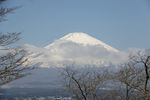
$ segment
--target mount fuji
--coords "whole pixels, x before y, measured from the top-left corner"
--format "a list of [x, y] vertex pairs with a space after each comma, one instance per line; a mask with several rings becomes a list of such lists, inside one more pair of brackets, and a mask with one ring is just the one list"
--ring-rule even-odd
[[75, 33], [70, 33], [67, 35], [59, 39], [48, 45], [43, 48], [39, 48], [32, 45], [30, 45], [26, 44], [25, 47], [31, 53], [29, 57], [30, 61], [34, 64], [36, 64], [41, 67], [51, 68], [52, 67], [63, 67], [73, 65], [77, 67], [86, 66], [108, 66], [111, 64], [116, 65], [125, 60], [125, 58], [126, 58], [124, 53], [108, 45], [97, 39], [92, 37], [85, 33], [77, 32]]
[[53, 43], [45, 47], [46, 48], [48, 49], [51, 48], [52, 44], [53, 46], [56, 45], [56, 42], [61, 44], [63, 40], [64, 41], [68, 42], [71, 41], [69, 42], [74, 42], [74, 43], [86, 46], [90, 45], [88, 46], [94, 46], [98, 45], [104, 47], [106, 50], [111, 51], [118, 52], [118, 50], [113, 48], [110, 46], [97, 39], [92, 37], [85, 33], [80, 33], [82, 32], [78, 33], [77, 32], [75, 33], [70, 33], [67, 35], [57, 40]]
[[127, 53], [118, 50], [106, 44], [99, 40], [92, 37], [87, 34], [83, 33], [69, 33], [69, 34], [59, 39], [48, 45], [43, 48], [40, 48], [32, 45], [26, 44], [25, 47], [29, 52], [28, 60], [35, 66], [38, 66], [39, 68], [34, 70], [31, 72], [32, 74], [27, 76], [27, 77], [22, 78], [11, 83], [4, 87], [29, 88], [52, 88], [57, 87], [57, 88], [62, 86], [62, 82], [60, 76], [60, 71], [62, 71], [62, 67], [74, 67], [80, 70], [82, 69], [93, 70], [101, 70], [101, 71], [106, 68], [110, 70], [114, 70], [114, 71], [119, 67], [113, 67], [116, 66], [127, 59]]

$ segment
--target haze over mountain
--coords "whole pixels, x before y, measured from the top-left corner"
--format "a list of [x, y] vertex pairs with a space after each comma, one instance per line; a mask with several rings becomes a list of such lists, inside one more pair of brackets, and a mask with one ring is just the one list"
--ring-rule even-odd
[[105, 66], [109, 66], [109, 64], [117, 65], [119, 63], [125, 60], [127, 56], [125, 52], [121, 52], [118, 50], [108, 45], [97, 39], [92, 37], [85, 33], [77, 32], [75, 33], [70, 33], [67, 35], [42, 48], [37, 47], [32, 45], [26, 44], [25, 46], [29, 52], [33, 54], [30, 55], [30, 61], [34, 63], [34, 64], [38, 64], [41, 67], [64, 67], [64, 66], [73, 64], [77, 67], [89, 65], [96, 66], [101, 66], [101, 65]]

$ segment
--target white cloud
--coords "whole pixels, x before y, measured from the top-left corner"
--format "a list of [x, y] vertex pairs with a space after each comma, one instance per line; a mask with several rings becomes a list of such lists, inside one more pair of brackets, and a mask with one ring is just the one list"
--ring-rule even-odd
[[130, 49], [127, 51], [120, 51], [106, 44], [101, 41], [94, 38], [84, 33], [71, 33], [55, 41], [49, 45], [43, 48], [40, 48], [32, 45], [28, 45], [26, 44], [25, 46], [30, 53], [33, 53], [30, 55], [30, 59], [32, 63], [38, 64], [42, 67], [61, 67], [70, 64], [74, 64], [77, 66], [93, 65], [96, 66], [109, 66], [110, 64], [117, 65], [118, 65], [124, 62], [128, 59], [129, 54], [133, 52], [138, 51], [138, 49]]
[[109, 65], [110, 63], [116, 65], [120, 63], [121, 62], [125, 61], [127, 58], [127, 53], [125, 52], [113, 52], [106, 50], [103, 46], [97, 45], [92, 46], [88, 45], [86, 46], [79, 44], [68, 41], [69, 42], [60, 43], [56, 44], [50, 48], [49, 49], [45, 48], [40, 48], [33, 46], [29, 45], [27, 46], [26, 44], [26, 48], [31, 52], [33, 52], [34, 53], [30, 55], [31, 59], [30, 57], [31, 62], [38, 63], [42, 64], [41, 65], [41, 67], [59, 67], [63, 66], [67, 64], [75, 64], [79, 66], [90, 65], [100, 66], [101, 65]]

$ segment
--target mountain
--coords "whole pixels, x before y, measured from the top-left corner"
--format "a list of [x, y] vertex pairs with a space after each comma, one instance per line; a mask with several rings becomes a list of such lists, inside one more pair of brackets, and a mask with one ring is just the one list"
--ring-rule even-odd
[[106, 44], [99, 40], [92, 37], [87, 34], [83, 33], [71, 33], [67, 35], [42, 48], [37, 47], [32, 45], [26, 44], [25, 47], [29, 52], [29, 61], [35, 66], [39, 67], [40, 68], [34, 70], [31, 72], [32, 74], [28, 76], [12, 82], [4, 87], [7, 88], [11, 87], [22, 88], [57, 88], [62, 87], [62, 81], [60, 75], [61, 70], [62, 72], [62, 67], [66, 67], [64, 66], [71, 67], [75, 67], [79, 70], [91, 70], [89, 71], [95, 70], [99, 71], [98, 70], [102, 71], [106, 69], [107, 68], [110, 70], [116, 70], [116, 67], [113, 67], [119, 64], [126, 59], [127, 55], [126, 53], [118, 50]]
[[121, 56], [125, 54], [116, 49], [108, 45], [97, 39], [92, 37], [85, 33], [79, 33], [75, 32], [77, 33], [70, 33], [67, 35], [59, 39], [48, 45], [43, 48], [39, 48], [31, 45], [25, 45], [28, 50], [31, 54], [29, 58], [30, 58], [30, 61], [37, 65], [41, 67], [58, 67], [71, 66], [73, 65], [77, 67], [86, 66], [108, 66], [111, 64], [116, 65], [125, 59], [126, 58]]
[[94, 46], [99, 45], [103, 47], [109, 51], [119, 52], [118, 51], [118, 50], [114, 48], [113, 48], [110, 46], [97, 39], [90, 36], [87, 34], [79, 32], [81, 33], [79, 33], [75, 32], [77, 33], [71, 33], [57, 40], [53, 43], [45, 47], [45, 48], [50, 49], [51, 49], [51, 46], [57, 45], [55, 44], [60, 42], [61, 43], [63, 41], [68, 41], [76, 43], [81, 45], [88, 46], [88, 45], [91, 46], [89, 45]]

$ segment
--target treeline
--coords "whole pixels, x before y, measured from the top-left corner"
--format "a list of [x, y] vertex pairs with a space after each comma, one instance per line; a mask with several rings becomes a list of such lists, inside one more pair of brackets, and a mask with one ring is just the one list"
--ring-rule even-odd
[[[120, 65], [116, 71], [110, 71], [108, 67], [108, 69], [100, 72], [101, 69], [93, 71], [88, 70], [82, 71], [74, 68], [68, 67], [64, 68], [64, 69], [61, 74], [62, 77], [64, 81], [64, 85], [72, 95], [74, 97], [78, 100], [150, 100], [150, 54], [150, 50], [147, 50], [143, 51], [139, 51], [134, 55], [130, 55], [128, 60], [127, 62]], [[105, 90], [107, 92], [101, 92]]]

